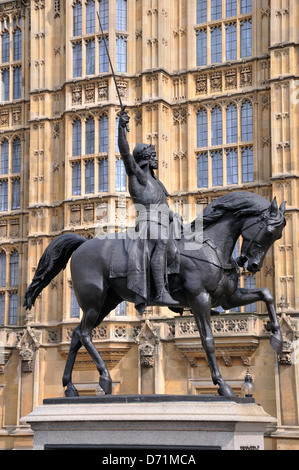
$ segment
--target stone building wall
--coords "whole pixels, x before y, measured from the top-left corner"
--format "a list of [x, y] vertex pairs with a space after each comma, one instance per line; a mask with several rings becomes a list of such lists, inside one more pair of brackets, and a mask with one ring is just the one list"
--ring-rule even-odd
[[[169, 203], [187, 222], [194, 218], [198, 209], [230, 191], [243, 190], [252, 191], [270, 200], [287, 201], [287, 225], [283, 236], [267, 254], [262, 271], [254, 276], [241, 277], [241, 285], [267, 287], [273, 292], [285, 340], [283, 356], [276, 358], [270, 347], [266, 308], [261, 303], [213, 318], [217, 354], [222, 374], [239, 394], [248, 367], [255, 380], [257, 401], [278, 420], [278, 428], [269, 430], [268, 448], [299, 448], [298, 359], [299, 278], [298, 265], [298, 195], [299, 5], [298, 0], [261, 0], [229, 2], [185, 0], [143, 0], [23, 0], [0, 2], [0, 95], [0, 151], [2, 164], [0, 178], [0, 420], [0, 448], [31, 447], [32, 437], [30, 430], [19, 425], [19, 420], [47, 397], [63, 395], [61, 380], [72, 332], [82, 316], [74, 298], [69, 267], [57, 276], [39, 297], [33, 310], [27, 313], [22, 306], [25, 291], [33, 276], [43, 251], [52, 239], [65, 232], [79, 233], [87, 238], [132, 226], [134, 216], [116, 143], [117, 120], [120, 106], [112, 75], [105, 57], [103, 36], [98, 25], [95, 8], [99, 11], [121, 96], [131, 118], [128, 138], [131, 149], [139, 142], [155, 144], [159, 160], [159, 176], [170, 193]], [[111, 370], [114, 393], [170, 393], [187, 394], [215, 393], [203, 351], [189, 311], [180, 319], [167, 309], [149, 308], [142, 318], [130, 303], [113, 311], [94, 333], [93, 341]], [[82, 395], [98, 393], [98, 375], [89, 356], [80, 350], [75, 367], [74, 382]]]

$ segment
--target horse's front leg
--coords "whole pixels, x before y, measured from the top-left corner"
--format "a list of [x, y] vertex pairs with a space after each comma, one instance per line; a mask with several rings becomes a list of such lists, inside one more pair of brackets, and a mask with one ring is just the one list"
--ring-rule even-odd
[[222, 396], [231, 397], [236, 396], [231, 388], [223, 379], [219, 370], [216, 358], [213, 334], [210, 321], [211, 303], [210, 295], [205, 290], [196, 297], [190, 298], [189, 301], [201, 338], [202, 343], [206, 353], [211, 373], [212, 378], [214, 385], [219, 385], [218, 393]]
[[270, 343], [274, 350], [280, 355], [282, 351], [283, 341], [279, 322], [277, 317], [274, 303], [274, 299], [271, 293], [268, 288], [252, 289], [238, 288], [232, 296], [227, 300], [227, 304], [221, 306], [227, 310], [233, 308], [248, 305], [255, 302], [259, 301], [263, 301], [266, 305], [270, 320], [271, 330], [272, 334], [270, 339]]

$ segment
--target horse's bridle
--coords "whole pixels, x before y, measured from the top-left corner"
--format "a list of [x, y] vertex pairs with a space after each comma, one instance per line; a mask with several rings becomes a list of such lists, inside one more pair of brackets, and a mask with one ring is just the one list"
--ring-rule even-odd
[[241, 234], [244, 237], [243, 233], [253, 226], [257, 224], [258, 224], [258, 227], [254, 235], [250, 240], [246, 248], [246, 252], [241, 252], [241, 256], [239, 257], [237, 261], [239, 266], [243, 267], [247, 260], [247, 256], [248, 252], [252, 245], [258, 238], [258, 236], [260, 233], [264, 228], [270, 216], [268, 209], [267, 210], [263, 212], [259, 218], [250, 223], [242, 229]]

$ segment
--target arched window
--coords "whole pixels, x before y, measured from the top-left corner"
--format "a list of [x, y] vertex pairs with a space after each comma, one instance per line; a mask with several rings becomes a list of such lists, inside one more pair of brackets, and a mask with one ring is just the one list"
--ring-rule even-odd
[[221, 145], [222, 143], [222, 111], [220, 107], [219, 106], [215, 106], [212, 111], [211, 116], [212, 114], [212, 145]]
[[18, 301], [18, 297], [17, 293], [14, 292], [9, 294], [9, 305], [8, 324], [11, 325], [16, 325], [17, 323], [17, 313]]
[[99, 14], [102, 26], [102, 27], [104, 31], [109, 29], [109, 0], [98, 0], [100, 1], [99, 10]]
[[2, 78], [2, 101], [9, 101], [10, 99], [10, 71], [8, 68], [1, 70]]
[[93, 118], [89, 118], [86, 120], [85, 131], [85, 153], [86, 155], [90, 154], [94, 154], [95, 150], [95, 123]]
[[94, 162], [92, 159], [91, 161], [87, 161], [85, 167], [85, 194], [93, 194], [94, 192]]
[[121, 31], [126, 31], [127, 29], [127, 0], [116, 0], [116, 30]]
[[123, 72], [123, 73], [127, 72], [127, 42], [126, 38], [119, 36], [116, 40], [116, 71], [119, 72]]
[[8, 211], [8, 180], [6, 179], [2, 180], [0, 180], [0, 211]]
[[197, 40], [197, 66], [202, 66], [207, 65], [207, 28], [199, 30], [196, 32]]
[[222, 151], [218, 152], [213, 152], [212, 155], [212, 185], [215, 186], [222, 186], [223, 184], [223, 164]]
[[116, 166], [115, 185], [115, 190], [118, 192], [126, 192], [127, 188], [126, 177], [126, 172], [123, 160], [118, 158], [116, 158]]
[[241, 0], [241, 14], [250, 13], [252, 10], [252, 0]]
[[106, 158], [99, 160], [99, 189], [98, 187], [99, 192], [108, 192], [108, 159]]
[[197, 164], [197, 187], [199, 188], [208, 187], [208, 155], [209, 154], [206, 153], [198, 155]]
[[6, 254], [3, 252], [1, 252], [0, 255], [0, 287], [5, 287], [6, 285]]
[[197, 114], [197, 148], [207, 147], [208, 143], [208, 130], [207, 111], [203, 108], [201, 108]]
[[222, 17], [222, 0], [211, 0], [211, 19], [214, 20], [221, 19]]
[[197, 0], [197, 24], [203, 23], [207, 21], [207, 0]]
[[237, 150], [233, 149], [227, 152], [227, 183], [228, 185], [233, 184], [238, 184], [238, 154]]
[[248, 141], [252, 141], [253, 139], [253, 114], [252, 105], [249, 101], [245, 101], [242, 105], [241, 110], [241, 129], [242, 141], [246, 142]]
[[4, 175], [8, 174], [9, 168], [9, 144], [7, 140], [4, 140], [1, 144], [1, 174]]
[[2, 63], [5, 63], [10, 61], [10, 36], [8, 31], [5, 31], [2, 35]]
[[77, 156], [81, 155], [82, 151], [81, 148], [82, 128], [81, 122], [78, 118], [73, 122], [72, 129], [72, 134], [73, 132], [72, 139], [72, 156]]
[[251, 147], [247, 148], [242, 149], [242, 182], [244, 183], [253, 181], [253, 151]]
[[21, 169], [21, 142], [19, 138], [15, 138], [13, 142], [12, 149], [12, 172], [15, 173], [20, 173]]
[[238, 126], [237, 113], [237, 109], [236, 105], [232, 104], [231, 104], [227, 107], [226, 114], [226, 140], [228, 144], [232, 143], [236, 143], [238, 140]]
[[215, 63], [222, 62], [222, 26], [219, 26], [211, 28], [211, 63]]
[[226, 60], [228, 61], [233, 60], [237, 58], [237, 25], [236, 23], [232, 23], [226, 26]]
[[19, 259], [19, 255], [17, 251], [12, 251], [9, 262], [10, 272], [10, 279], [9, 277], [10, 282], [10, 286], [18, 286], [18, 275]]
[[[105, 45], [104, 40], [105, 39], [100, 39], [99, 42], [99, 69], [100, 73], [104, 73], [109, 71], [109, 61]], [[109, 40], [107, 36], [106, 41], [106, 42], [108, 50], [109, 50]]]
[[73, 318], [79, 318], [80, 314], [80, 308], [78, 302], [76, 298], [75, 293], [72, 287], [71, 288], [71, 292], [70, 317]]
[[78, 162], [74, 162], [72, 166], [72, 195], [81, 195], [81, 163], [80, 161]]
[[86, 75], [91, 75], [95, 74], [95, 41], [93, 38], [92, 40], [88, 40], [86, 44]]
[[250, 57], [252, 54], [252, 21], [250, 20], [246, 20], [241, 22], [240, 28], [241, 32], [241, 38], [240, 42], [241, 46], [241, 58]]
[[82, 76], [82, 44], [81, 42], [77, 42], [73, 44], [73, 78]]
[[18, 66], [13, 68], [13, 99], [20, 99], [22, 95], [22, 70], [21, 66]]
[[[256, 280], [254, 276], [244, 276], [244, 285], [245, 289], [255, 289], [256, 287]], [[247, 305], [245, 307], [245, 312], [256, 312], [257, 310], [257, 304], [255, 303], [251, 303], [253, 304]]]
[[18, 61], [21, 60], [22, 54], [22, 31], [18, 28], [16, 28], [13, 34], [13, 59], [14, 61]]
[[0, 326], [4, 326], [5, 322], [5, 294], [6, 293], [2, 292], [0, 294]]
[[126, 316], [127, 314], [127, 303], [124, 301], [123, 300], [115, 309], [115, 316]]
[[107, 116], [103, 115], [99, 120], [99, 153], [108, 153], [108, 120]]
[[226, 0], [226, 17], [229, 17], [236, 16], [237, 12], [237, 0]]
[[73, 4], [73, 36], [78, 36], [82, 35], [82, 5], [78, 2], [76, 2], [74, 6]]
[[12, 180], [12, 185], [11, 183], [12, 189], [12, 196], [11, 208], [12, 210], [16, 210], [20, 209], [20, 179], [18, 178]]
[[86, 34], [94, 33], [95, 31], [95, 4], [94, 0], [88, 0], [86, 4]]

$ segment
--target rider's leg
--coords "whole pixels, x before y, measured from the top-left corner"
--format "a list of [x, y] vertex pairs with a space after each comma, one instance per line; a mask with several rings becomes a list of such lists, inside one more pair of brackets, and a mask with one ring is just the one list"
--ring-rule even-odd
[[155, 302], [164, 304], [173, 305], [179, 305], [170, 295], [166, 288], [166, 283], [167, 253], [167, 246], [168, 240], [156, 240], [155, 247], [151, 259], [151, 269], [155, 284], [156, 290], [156, 295]]

